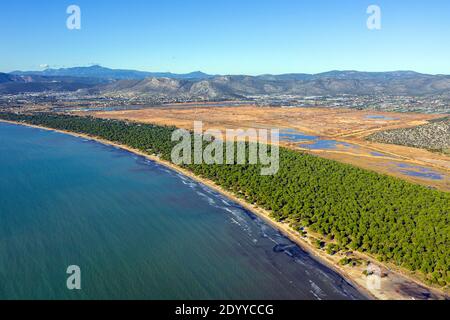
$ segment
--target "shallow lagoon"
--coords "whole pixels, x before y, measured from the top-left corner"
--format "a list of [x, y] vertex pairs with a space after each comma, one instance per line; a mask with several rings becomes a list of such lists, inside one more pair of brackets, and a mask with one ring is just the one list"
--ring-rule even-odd
[[422, 166], [406, 164], [404, 163], [394, 163], [396, 167], [397, 167], [399, 172], [405, 175], [413, 177], [417, 177], [426, 179], [431, 180], [442, 180], [444, 179], [444, 175], [438, 172], [428, 168]]
[[375, 120], [384, 120], [389, 121], [398, 120], [395, 118], [382, 115], [368, 115], [367, 114], [366, 119]]
[[299, 131], [292, 129], [288, 129], [284, 130], [280, 130], [280, 140], [283, 141], [294, 142], [309, 141], [313, 141], [319, 139], [319, 137], [317, 136], [309, 135]]
[[312, 143], [306, 143], [300, 144], [300, 147], [312, 150], [334, 150], [340, 148], [354, 149], [358, 149], [360, 147], [358, 146], [350, 143], [334, 140], [318, 140]]

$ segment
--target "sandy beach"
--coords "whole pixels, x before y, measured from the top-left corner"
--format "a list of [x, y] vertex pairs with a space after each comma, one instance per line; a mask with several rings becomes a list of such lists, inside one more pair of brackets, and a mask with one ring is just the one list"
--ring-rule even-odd
[[67, 134], [73, 136], [96, 141], [103, 144], [114, 146], [133, 153], [163, 165], [209, 187], [225, 196], [263, 219], [282, 233], [323, 264], [339, 273], [350, 283], [356, 287], [370, 299], [391, 300], [403, 300], [427, 298], [432, 299], [445, 299], [449, 296], [441, 290], [430, 287], [418, 281], [413, 275], [391, 265], [381, 264], [369, 256], [359, 253], [353, 252], [351, 257], [363, 260], [379, 267], [383, 275], [380, 280], [380, 286], [368, 286], [368, 278], [362, 273], [367, 267], [365, 263], [356, 266], [340, 265], [338, 261], [347, 256], [345, 253], [338, 253], [334, 255], [329, 255], [323, 249], [318, 249], [313, 245], [313, 241], [319, 236], [308, 233], [308, 237], [304, 237], [285, 223], [278, 222], [271, 218], [270, 212], [261, 208], [250, 204], [211, 181], [195, 175], [191, 172], [159, 158], [129, 147], [96, 137], [82, 134], [49, 128], [22, 123], [0, 120], [1, 122], [27, 126]]

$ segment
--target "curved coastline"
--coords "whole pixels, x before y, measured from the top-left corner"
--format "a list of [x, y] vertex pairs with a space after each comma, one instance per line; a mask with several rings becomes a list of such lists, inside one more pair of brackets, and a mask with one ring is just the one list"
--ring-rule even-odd
[[62, 130], [28, 124], [26, 123], [2, 120], [0, 118], [0, 122], [52, 131], [76, 137], [95, 141], [102, 144], [112, 146], [132, 153], [162, 165], [165, 167], [191, 179], [221, 194], [250, 212], [261, 218], [267, 223], [276, 229], [310, 255], [321, 264], [334, 271], [344, 278], [343, 279], [356, 288], [365, 296], [369, 299], [379, 299], [383, 300], [390, 299], [402, 300], [411, 298], [412, 297], [396, 289], [396, 284], [402, 283], [410, 286], [409, 290], [413, 291], [422, 288], [431, 291], [438, 298], [445, 298], [445, 295], [412, 279], [405, 275], [390, 270], [389, 279], [383, 279], [382, 289], [368, 289], [366, 285], [366, 279], [362, 274], [361, 270], [346, 266], [340, 266], [338, 263], [338, 257], [333, 257], [320, 250], [316, 249], [308, 239], [301, 237], [299, 233], [294, 230], [287, 224], [273, 220], [270, 216], [270, 212], [250, 204], [211, 181], [198, 176], [187, 170], [177, 166], [156, 156], [147, 154], [139, 150], [120, 144], [93, 136]]

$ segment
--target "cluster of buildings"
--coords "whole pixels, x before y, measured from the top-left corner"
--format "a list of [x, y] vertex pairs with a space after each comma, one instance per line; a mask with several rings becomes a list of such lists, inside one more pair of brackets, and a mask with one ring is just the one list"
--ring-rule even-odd
[[[446, 114], [450, 113], [450, 98], [442, 96], [423, 96], [419, 97], [407, 96], [373, 95], [374, 96], [362, 95], [316, 96], [278, 95], [257, 95], [246, 97], [246, 104], [254, 104], [258, 106], [270, 106], [316, 108], [322, 107], [333, 108], [350, 108], [362, 110], [370, 110], [400, 112], [410, 112]], [[113, 107], [140, 106], [159, 106], [169, 104], [200, 102], [206, 101], [193, 100], [188, 97], [169, 97], [162, 95], [139, 95], [119, 94], [113, 95], [82, 94], [75, 92], [41, 92], [37, 93], [25, 93], [0, 95], [0, 109], [25, 110], [29, 109], [38, 110], [54, 110], [58, 111], [74, 109], [78, 110], [89, 109], [107, 109]]]
[[180, 103], [197, 102], [186, 98], [178, 97], [174, 98], [161, 96], [139, 96], [121, 95], [107, 96], [92, 94], [87, 95], [74, 92], [40, 92], [38, 93], [27, 93], [0, 95], [0, 109], [5, 110], [26, 110], [59, 111], [77, 109], [104, 109], [121, 106], [151, 106]]
[[267, 95], [265, 96], [255, 96], [249, 97], [255, 101], [257, 105], [264, 106], [297, 107], [307, 107], [350, 108], [362, 110], [372, 110], [396, 112], [405, 112], [436, 113], [443, 114], [450, 113], [450, 98], [438, 96], [424, 96], [420, 97], [406, 96], [375, 95], [371, 96], [365, 95], [350, 95], [328, 96], [311, 96], [307, 97], [292, 95]]

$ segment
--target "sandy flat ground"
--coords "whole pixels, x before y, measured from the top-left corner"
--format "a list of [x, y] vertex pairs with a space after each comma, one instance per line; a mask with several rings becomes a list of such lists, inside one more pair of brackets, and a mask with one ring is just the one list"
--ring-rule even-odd
[[[203, 121], [208, 125], [216, 128], [227, 127], [250, 127], [255, 128], [262, 127], [293, 128], [303, 132], [316, 134], [329, 137], [336, 137], [380, 130], [424, 124], [428, 120], [437, 118], [440, 116], [409, 113], [396, 113], [369, 111], [361, 111], [350, 109], [313, 108], [278, 108], [249, 106], [233, 107], [206, 107], [192, 104], [177, 108], [172, 106], [164, 108], [152, 108], [140, 110], [113, 111], [107, 112], [95, 112], [94, 114], [100, 116], [110, 116], [164, 124], [175, 124], [180, 127], [188, 128], [192, 126], [192, 121]], [[394, 120], [370, 119], [369, 116], [385, 116]]]
[[[136, 110], [97, 112], [89, 112], [92, 116], [164, 125], [173, 125], [181, 128], [192, 129], [194, 121], [202, 121], [204, 130], [209, 129], [218, 129], [277, 128], [282, 130], [291, 129], [307, 134], [319, 136], [323, 139], [332, 139], [351, 144], [357, 147], [346, 148], [340, 147], [333, 150], [310, 150], [301, 146], [297, 143], [282, 142], [285, 146], [314, 154], [323, 157], [355, 165], [367, 169], [402, 178], [411, 182], [437, 188], [446, 191], [450, 191], [450, 157], [421, 149], [365, 141], [366, 136], [374, 132], [391, 129], [410, 127], [425, 124], [430, 120], [442, 117], [442, 115], [433, 115], [413, 113], [397, 113], [370, 111], [362, 111], [350, 109], [314, 108], [284, 108], [245, 106], [233, 107], [207, 107], [203, 105], [185, 104], [178, 106], [173, 106]], [[397, 163], [402, 163], [412, 166], [422, 166], [441, 175], [443, 179], [431, 179], [424, 177], [402, 174]], [[374, 153], [382, 153], [384, 156], [375, 156]]]

